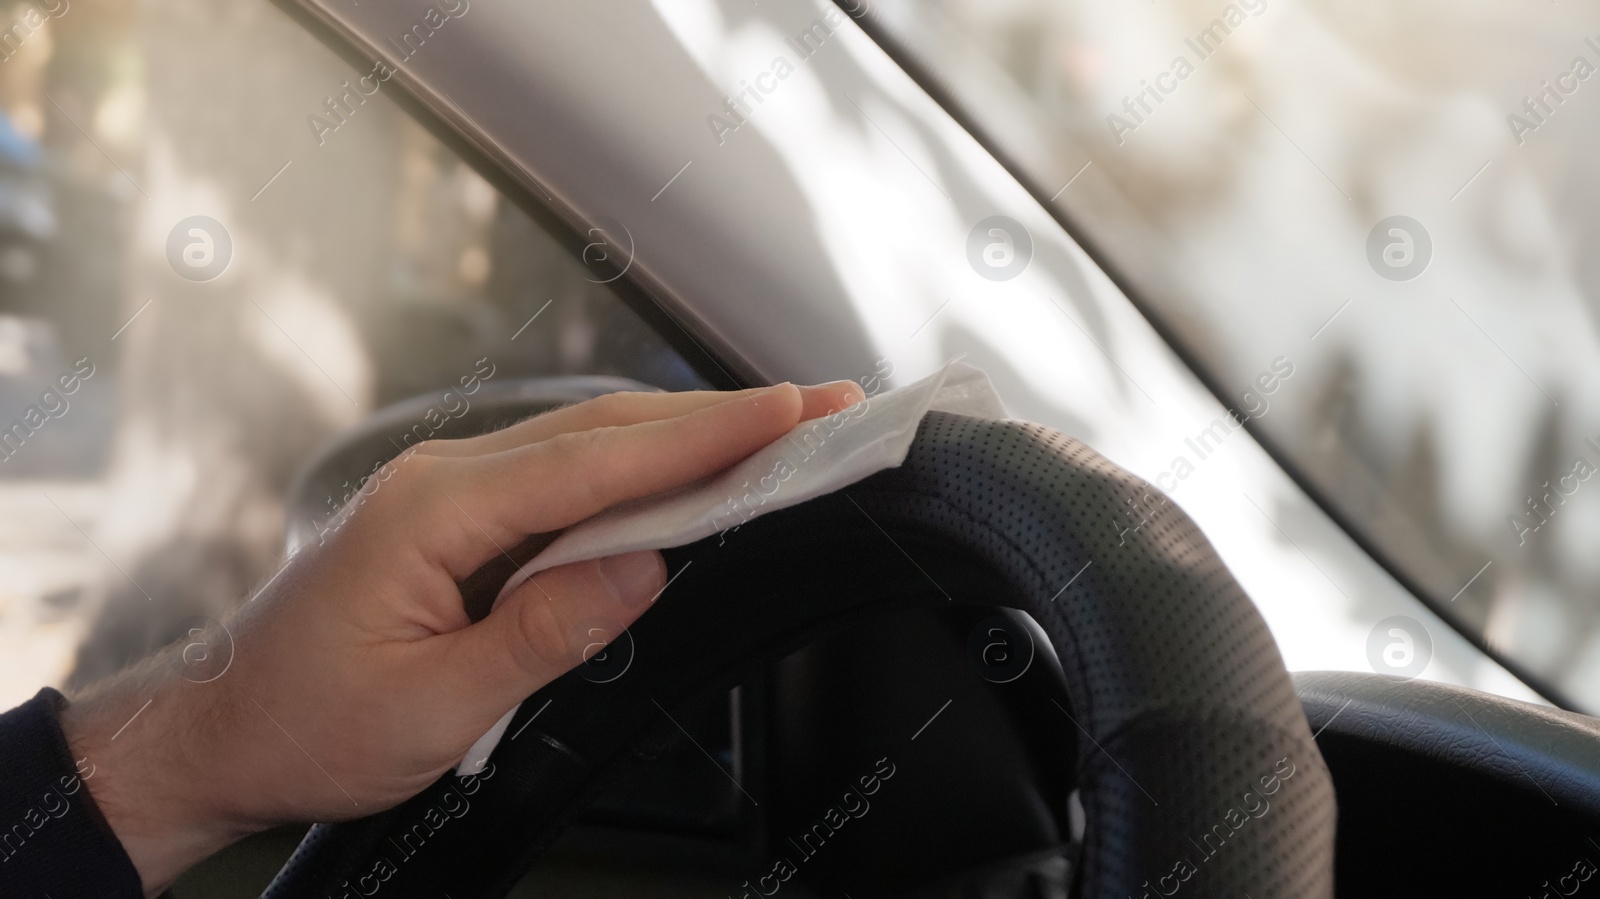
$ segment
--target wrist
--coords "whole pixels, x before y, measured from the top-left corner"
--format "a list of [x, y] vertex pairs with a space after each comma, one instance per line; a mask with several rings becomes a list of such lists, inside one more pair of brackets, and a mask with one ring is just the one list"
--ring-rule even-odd
[[237, 820], [227, 813], [218, 793], [227, 787], [207, 768], [207, 758], [225, 758], [219, 746], [207, 751], [207, 726], [214, 712], [200, 686], [146, 670], [130, 673], [70, 704], [61, 713], [61, 725], [78, 768], [80, 779], [138, 871], [147, 897], [159, 894], [191, 866], [263, 826]]

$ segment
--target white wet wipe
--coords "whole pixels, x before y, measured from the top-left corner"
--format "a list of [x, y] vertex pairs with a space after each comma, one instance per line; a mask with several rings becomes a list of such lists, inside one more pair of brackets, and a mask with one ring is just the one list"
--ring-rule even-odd
[[[1004, 406], [983, 371], [957, 360], [918, 382], [871, 397], [834, 415], [802, 422], [785, 435], [731, 468], [695, 484], [606, 510], [568, 529], [509, 579], [496, 599], [496, 604], [536, 573], [555, 566], [639, 550], [681, 546], [733, 528], [756, 517], [836, 491], [877, 472], [903, 464], [924, 413], [933, 410], [997, 419], [1006, 417]], [[456, 769], [458, 776], [480, 772], [515, 714], [512, 709], [473, 745]]]

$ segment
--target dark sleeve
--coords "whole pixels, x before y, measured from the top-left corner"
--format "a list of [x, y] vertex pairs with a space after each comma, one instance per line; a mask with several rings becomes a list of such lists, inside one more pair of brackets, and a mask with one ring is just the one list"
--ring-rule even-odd
[[59, 712], [67, 704], [61, 693], [47, 687], [26, 703], [0, 716], [0, 896], [42, 897], [47, 894], [53, 899], [135, 899], [143, 896], [140, 878], [120, 842], [93, 801], [83, 780], [93, 777], [90, 759], [83, 763], [81, 776], [60, 725]]

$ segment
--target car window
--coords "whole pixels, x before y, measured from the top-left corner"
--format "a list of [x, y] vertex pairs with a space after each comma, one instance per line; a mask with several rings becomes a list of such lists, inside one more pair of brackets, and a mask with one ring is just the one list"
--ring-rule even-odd
[[453, 414], [488, 385], [564, 373], [615, 375], [674, 390], [705, 385], [695, 371], [611, 291], [627, 239], [599, 237], [577, 255], [397, 106], [391, 69], [353, 68], [272, 4], [110, 4], [39, 0], [0, 12], [0, 442], [0, 708], [17, 704], [45, 683], [84, 684], [183, 634], [187, 625], [243, 600], [282, 557], [286, 493], [316, 448], [393, 402], [429, 394]]
[[1103, 260], [1228, 404], [1362, 541], [1445, 616], [1582, 706], [1600, 709], [1600, 480], [1599, 268], [1593, 263], [1600, 185], [1585, 148], [1600, 124], [1600, 16], [1571, 5], [1358, 3], [1198, 0], [1122, 3], [950, 0], [875, 4], [877, 31], [970, 121]]

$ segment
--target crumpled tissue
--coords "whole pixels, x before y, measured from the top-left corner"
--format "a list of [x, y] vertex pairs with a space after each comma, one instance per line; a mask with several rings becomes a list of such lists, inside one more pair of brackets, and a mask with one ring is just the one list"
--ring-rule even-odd
[[[957, 360], [917, 382], [870, 397], [840, 413], [800, 423], [787, 434], [721, 473], [682, 488], [615, 507], [570, 527], [509, 579], [496, 598], [496, 604], [537, 572], [560, 565], [643, 549], [661, 549], [688, 544], [740, 525], [752, 519], [846, 487], [877, 472], [903, 464], [924, 413], [934, 410], [994, 419], [1006, 418], [1004, 406], [982, 370]], [[471, 747], [455, 771], [462, 776], [480, 772], [515, 714], [515, 707]]]

